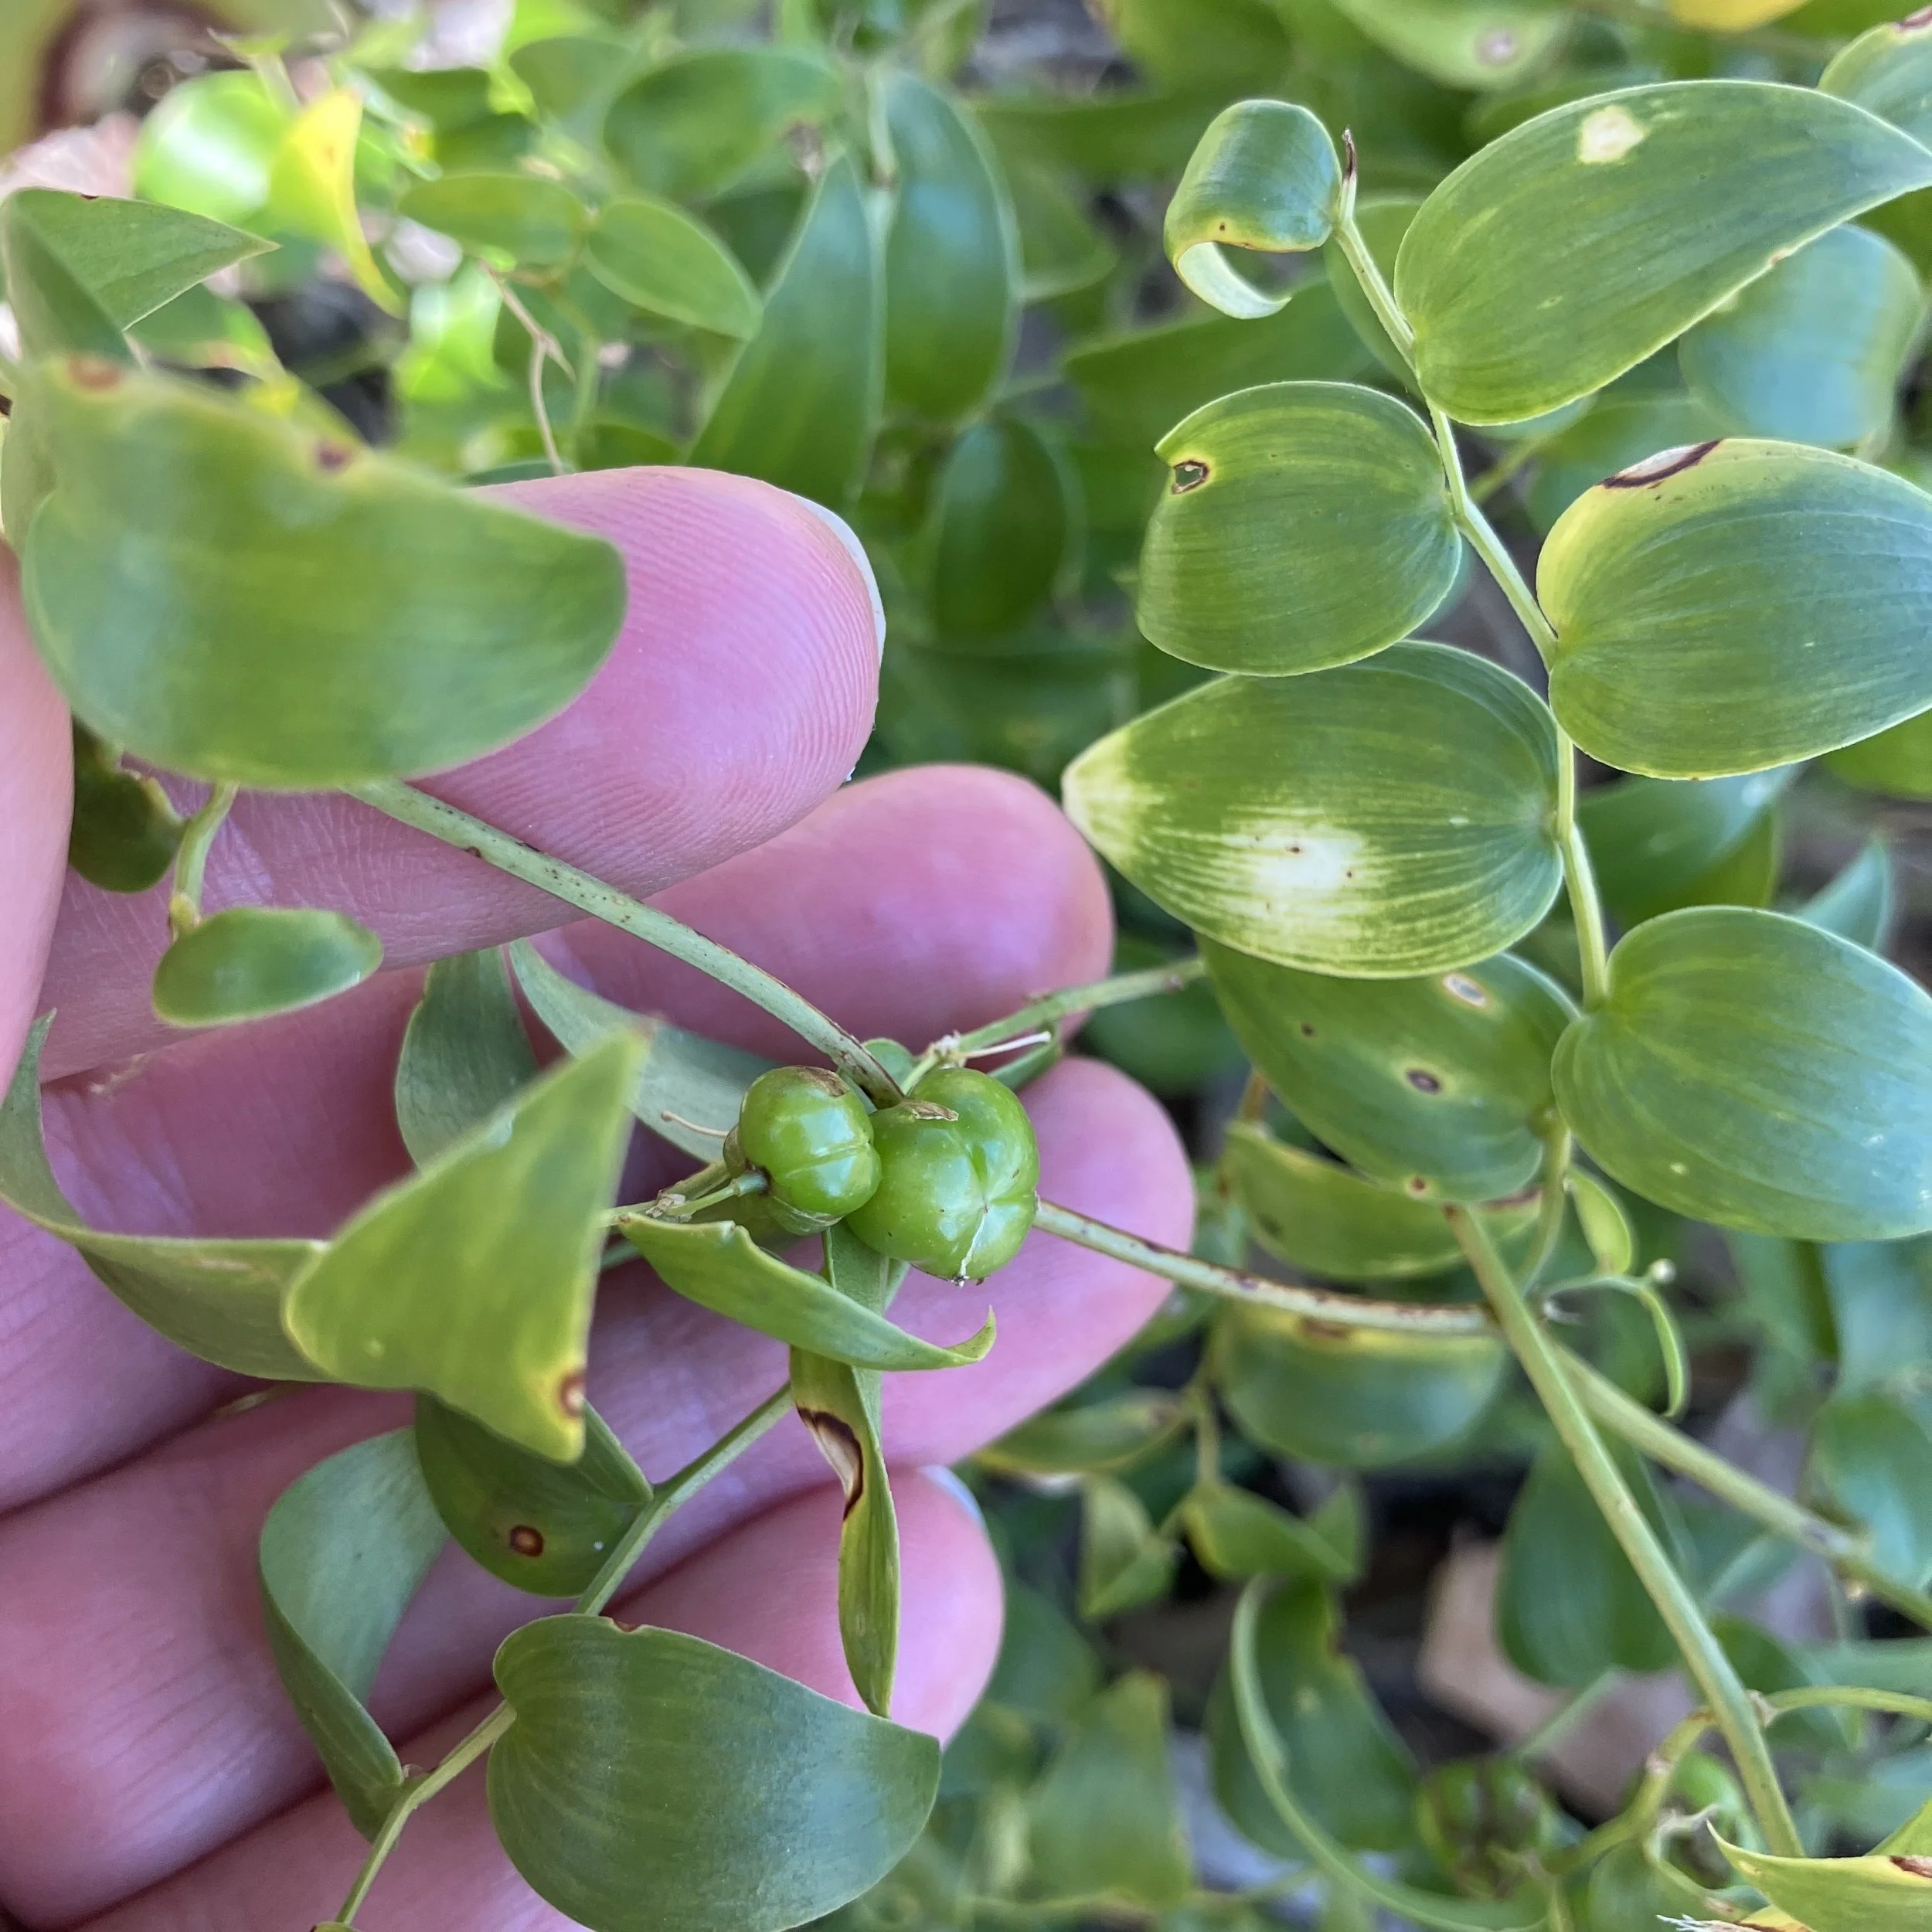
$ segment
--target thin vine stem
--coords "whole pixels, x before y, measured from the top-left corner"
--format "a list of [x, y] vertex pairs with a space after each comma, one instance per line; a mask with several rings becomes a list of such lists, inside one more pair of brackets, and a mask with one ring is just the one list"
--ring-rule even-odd
[[655, 1490], [651, 1501], [613, 1549], [597, 1574], [573, 1607], [574, 1614], [590, 1615], [600, 1612], [616, 1593], [664, 1521], [764, 1436], [792, 1407], [789, 1383], [765, 1399], [728, 1433]]
[[1444, 1211], [1495, 1315], [1580, 1475], [1677, 1644], [1689, 1674], [1709, 1704], [1737, 1766], [1748, 1800], [1769, 1848], [1782, 1855], [1803, 1856], [1803, 1850], [1750, 1696], [1620, 1472], [1572, 1383], [1567, 1364], [1536, 1318], [1480, 1220], [1466, 1209], [1452, 1206]]
[[1383, 1302], [1347, 1294], [1275, 1281], [1241, 1272], [1162, 1246], [1049, 1201], [1041, 1200], [1035, 1224], [1045, 1231], [1179, 1284], [1240, 1302], [1271, 1308], [1333, 1325], [1446, 1339], [1494, 1335], [1495, 1328], [1485, 1310], [1474, 1306]]
[[917, 1065], [920, 1071], [941, 1060], [981, 1054], [1009, 1043], [1018, 1044], [1071, 1015], [1180, 991], [1205, 976], [1206, 962], [1195, 956], [1043, 995], [1004, 1017], [967, 1032], [947, 1035], [933, 1043]]
[[370, 1849], [336, 1917], [344, 1927], [352, 1926], [355, 1913], [364, 1904], [377, 1876], [414, 1811], [447, 1786], [509, 1730], [515, 1716], [508, 1704], [499, 1704], [429, 1772], [405, 1784], [371, 1844]]
[[1838, 1573], [1928, 1630], [1932, 1630], [1932, 1596], [1905, 1583], [1874, 1563], [1862, 1537], [1807, 1509], [1744, 1471], [1638, 1403], [1587, 1363], [1564, 1351], [1563, 1364], [1578, 1397], [1597, 1421], [1650, 1459], [1685, 1478], [1781, 1539], [1819, 1557]]
[[179, 938], [200, 923], [202, 895], [206, 866], [214, 840], [225, 822], [238, 794], [238, 787], [231, 784], [218, 784], [184, 826], [177, 849], [167, 915], [172, 936]]
[[1602, 1005], [1608, 993], [1608, 949], [1605, 918], [1587, 847], [1577, 818], [1576, 750], [1569, 736], [1557, 726], [1558, 788], [1555, 828], [1562, 858], [1565, 883], [1577, 931], [1583, 1003], [1587, 1010]]
[[630, 897], [582, 870], [538, 851], [500, 829], [405, 783], [386, 780], [347, 787], [349, 794], [396, 820], [462, 850], [697, 968], [771, 1014], [837, 1065], [877, 1104], [891, 1105], [903, 1097], [888, 1071], [855, 1037], [777, 978], [669, 915]]

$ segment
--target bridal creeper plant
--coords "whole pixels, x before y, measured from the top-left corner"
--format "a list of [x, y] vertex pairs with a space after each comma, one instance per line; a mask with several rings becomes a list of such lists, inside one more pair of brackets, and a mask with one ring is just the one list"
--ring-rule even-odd
[[[235, 1023], [346, 991], [378, 968], [373, 935], [328, 908], [203, 909], [203, 882], [239, 789], [336, 789], [525, 879], [733, 986], [790, 1026], [817, 1065], [786, 1068], [622, 1010], [573, 985], [527, 944], [440, 962], [409, 1026], [396, 1108], [415, 1174], [328, 1240], [156, 1240], [94, 1229], [65, 1200], [40, 1141], [36, 1077], [43, 1025], [0, 1111], [0, 1198], [77, 1247], [107, 1286], [181, 1345], [243, 1372], [414, 1390], [413, 1427], [321, 1464], [264, 1526], [266, 1626], [289, 1695], [369, 1849], [343, 1926], [418, 1808], [479, 1757], [505, 1849], [530, 1884], [587, 1926], [747, 1931], [841, 1913], [863, 1928], [1124, 1915], [1169, 1931], [1253, 1924], [1260, 1902], [1194, 1893], [1175, 1812], [1158, 1680], [1131, 1672], [1097, 1694], [1081, 1641], [1023, 1589], [991, 1698], [951, 1754], [890, 1722], [898, 1559], [878, 1377], [981, 1359], [992, 1325], [951, 1347], [889, 1318], [907, 1267], [978, 1281], [1031, 1226], [1168, 1275], [1183, 1291], [1144, 1349], [1213, 1314], [1200, 1373], [1179, 1393], [1130, 1385], [1132, 1359], [982, 1458], [990, 1472], [1081, 1486], [1083, 1614], [1103, 1619], [1167, 1587], [1179, 1543], [1244, 1590], [1208, 1719], [1217, 1794], [1352, 1929], [1379, 1909], [1417, 1926], [1625, 1931], [1662, 1919], [1860, 1932], [1932, 1925], [1932, 1810], [1852, 1858], [1786, 1792], [1787, 1742], [1862, 1771], [1873, 1716], [1932, 1723], [1922, 1682], [1836, 1685], [1716, 1604], [1787, 1545], [1932, 1629], [1913, 1241], [1932, 1228], [1932, 1009], [1881, 940], [1888, 879], [1879, 849], [1798, 915], [1763, 910], [1776, 881], [1775, 800], [1801, 760], [1923, 794], [1932, 501], [1881, 457], [1921, 315], [1932, 29], [1916, 18], [1852, 43], [1816, 89], [1756, 79], [1656, 80], [1559, 9], [1349, 8], [1348, 61], [1396, 88], [1486, 90], [1497, 136], [1447, 176], [1414, 126], [1369, 117], [1359, 164], [1431, 191], [1362, 193], [1357, 153], [1307, 107], [1248, 100], [1213, 115], [1243, 70], [1302, 73], [1334, 121], [1343, 89], [1272, 15], [1195, 46], [1151, 6], [1114, 24], [1158, 86], [1143, 94], [975, 111], [937, 78], [957, 64], [958, 22], [781, 12], [780, 45], [668, 44], [651, 19], [530, 41], [498, 70], [416, 73], [400, 63], [412, 30], [376, 26], [299, 98], [274, 45], [176, 91], [148, 124], [136, 202], [22, 191], [0, 209], [1, 267], [22, 357], [5, 371], [2, 514], [32, 621], [77, 718], [74, 863], [119, 890], [170, 881], [154, 1002], [184, 1026]], [[852, 511], [901, 632], [888, 667], [889, 755], [964, 747], [947, 735], [997, 711], [1015, 760], [1049, 770], [1121, 709], [1125, 687], [1182, 692], [1084, 750], [1066, 771], [1068, 809], [1140, 899], [1145, 930], [1199, 936], [1199, 956], [1049, 997], [973, 1034], [909, 1046], [856, 1039], [757, 967], [409, 783], [515, 739], [583, 688], [621, 615], [614, 555], [434, 479], [685, 457], [747, 471]], [[1587, 1696], [1606, 1671], [1680, 1665], [1699, 1699], [1625, 1808], [1585, 1835], [1555, 1808], [1522, 1757], [1444, 1767], [1420, 1785], [1357, 1675], [1337, 1651], [1334, 1592], [1360, 1573], [1355, 1492], [1301, 1518], [1230, 1480], [1243, 1443], [1342, 1470], [1377, 1469], [1465, 1441], [1497, 1404], [1513, 1360], [1546, 1419], [1505, 1546], [1498, 1624], [1530, 1675]], [[1013, 1088], [1051, 1063], [1063, 1022], [1206, 980], [1256, 1070], [1182, 1256], [1037, 1196], [1037, 1165]], [[838, 1613], [860, 1713], [696, 1640], [604, 1614], [668, 1514], [791, 1410], [823, 1447], [845, 1494]], [[1824, 1515], [1765, 1487], [1675, 1427], [1688, 1385], [1665, 1272], [1643, 1261], [1659, 1211], [1716, 1224], [1766, 1308], [1835, 1327], [1839, 1380], [1814, 1437]], [[641, 1255], [672, 1291], [784, 1342], [787, 1383], [685, 1469], [654, 1483], [583, 1400], [590, 1308], [603, 1266]], [[1209, 319], [1104, 337], [1063, 365], [1094, 424], [1071, 441], [1006, 373], [1022, 299], [1079, 301], [1137, 273], [1068, 185], [1205, 127], [1164, 225]], [[570, 1612], [539, 1617], [495, 1665], [502, 1702], [439, 1765], [406, 1768], [362, 1702], [429, 1564], [451, 1538], [491, 1573]], [[332, 250], [382, 307], [412, 311], [400, 377], [410, 464], [367, 448], [206, 281]], [[1547, 672], [1548, 698], [1489, 660], [1415, 635], [1485, 573]], [[1101, 632], [1095, 577], [1122, 560], [1095, 532], [1138, 531], [1138, 661]], [[703, 1164], [656, 1199], [613, 1205], [634, 1124]], [[1515, 473], [1547, 531], [1532, 585], [1478, 501]], [[1164, 478], [1108, 468], [1109, 435], [1185, 397], [1158, 447]], [[1656, 1468], [1688, 1478], [1756, 1540], [1701, 1547]], [[461, 251], [411, 297], [398, 278], [425, 233]], [[1686, 36], [1641, 23], [1612, 45], [1652, 65]], [[539, 1074], [518, 992], [567, 1056]], [[205, 784], [184, 821], [151, 769]], [[1300, 1277], [1241, 1267], [1247, 1236]], [[1580, 791], [1578, 756], [1631, 775]]]

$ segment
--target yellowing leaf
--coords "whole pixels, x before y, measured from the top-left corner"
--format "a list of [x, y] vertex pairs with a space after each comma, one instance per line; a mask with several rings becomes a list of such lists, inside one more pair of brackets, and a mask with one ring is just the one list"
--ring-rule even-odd
[[358, 284], [378, 305], [393, 315], [403, 313], [403, 304], [374, 259], [363, 232], [355, 192], [355, 158], [362, 114], [362, 98], [352, 89], [342, 87], [322, 97], [307, 107], [283, 135], [270, 166], [268, 205], [272, 214], [291, 230], [334, 249], [349, 267]]

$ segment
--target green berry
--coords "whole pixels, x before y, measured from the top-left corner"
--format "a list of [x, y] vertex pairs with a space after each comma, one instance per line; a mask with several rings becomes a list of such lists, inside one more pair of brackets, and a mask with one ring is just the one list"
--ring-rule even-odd
[[735, 1131], [741, 1159], [767, 1176], [767, 1201], [778, 1225], [790, 1234], [817, 1232], [843, 1218], [867, 1201], [880, 1182], [881, 1163], [874, 1146], [872, 1121], [862, 1100], [836, 1075], [824, 1070], [794, 1066], [774, 1069], [758, 1077], [747, 1092]]
[[971, 1070], [947, 1067], [927, 1075], [905, 1100], [873, 1116], [872, 1128], [883, 1173], [876, 1193], [850, 1217], [852, 1230], [875, 1250], [941, 1278], [982, 1279], [1012, 1258], [1032, 1224], [1037, 1206], [1038, 1155], [1031, 1124], [1015, 1095], [998, 1080]]
[[1560, 1822], [1553, 1803], [1534, 1777], [1519, 1763], [1509, 1758], [1491, 1757], [1454, 1761], [1431, 1771], [1418, 1792], [1418, 1835], [1461, 1892], [1478, 1897], [1505, 1897], [1520, 1883], [1527, 1859], [1552, 1852], [1562, 1841]]

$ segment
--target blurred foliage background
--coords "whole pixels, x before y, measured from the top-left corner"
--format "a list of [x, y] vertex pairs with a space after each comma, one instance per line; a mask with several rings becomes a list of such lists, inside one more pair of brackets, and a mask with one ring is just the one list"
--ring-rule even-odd
[[[1545, 107], [1638, 80], [1728, 74], [1809, 83], [1884, 0], [451, 0], [437, 7], [5, 0], [0, 49], [0, 190], [32, 183], [147, 196], [249, 227], [281, 244], [139, 325], [146, 352], [471, 481], [688, 459], [765, 477], [846, 514], [872, 553], [892, 618], [878, 727], [862, 770], [942, 758], [996, 764], [1046, 785], [1093, 739], [1202, 675], [1140, 641], [1131, 613], [1140, 529], [1165, 471], [1151, 446], [1182, 415], [1230, 389], [1292, 376], [1400, 385], [1352, 287], [1331, 287], [1318, 256], [1258, 268], [1298, 280], [1293, 301], [1257, 322], [1212, 314], [1182, 289], [1159, 245], [1165, 200], [1202, 128], [1229, 100], [1264, 94], [1305, 102], [1356, 145], [1370, 240], [1391, 247], [1415, 202], [1466, 155]], [[1239, 1580], [1277, 1575], [1258, 1654], [1299, 1797], [1342, 1842], [1423, 1886], [1479, 1897], [1616, 1811], [1648, 1751], [1689, 1704], [1652, 1613], [1513, 1376], [1307, 1333], [1178, 1292], [1151, 1328], [1090, 1385], [967, 1469], [1010, 1576], [1006, 1645], [988, 1698], [948, 1754], [940, 1808], [917, 1855], [839, 1921], [857, 1928], [1156, 1924], [1168, 1932], [1290, 1920], [1363, 1932], [1369, 1909], [1312, 1876], [1254, 1786], [1221, 1679]], [[1932, 1255], [1925, 1243], [1837, 1248], [1716, 1234], [1628, 1200], [1638, 1265], [1666, 1289], [1692, 1352], [1690, 1428], [1762, 1478], [1867, 1523], [1903, 1573], [1932, 1573]], [[1833, 444], [1926, 479], [1932, 435], [1920, 362], [1932, 216], [1920, 195], [1870, 216], [1897, 321], [1859, 335], [1861, 362], [1830, 392], [1791, 372], [1830, 366], [1861, 294], [1856, 267], [1774, 331], [1784, 364], [1686, 343], [1556, 417], [1473, 438], [1488, 511], [1525, 556], [1582, 488], [1656, 448], [1734, 430]], [[1593, 791], [1583, 815], [1611, 912], [1627, 923], [1681, 904], [1798, 905], [1923, 973], [1932, 751], [1923, 721], [1808, 770], [1683, 787], [1624, 780]], [[1303, 1280], [1386, 1277], [1375, 1227], [1268, 1224], [1279, 1174], [1243, 1187], [1243, 1164], [1317, 1144], [1260, 1088], [1205, 984], [1097, 1015], [1082, 1039], [1165, 1097], [1203, 1165], [1202, 1253]], [[1825, 1681], [1926, 1690], [1932, 1641], [1696, 1492], [1645, 1478], [1645, 1493], [1754, 1688]], [[1804, 1829], [1817, 1849], [1862, 1848], [1932, 1798], [1932, 1745], [1914, 1726], [1819, 1715], [1786, 1733]], [[1594, 1932], [1625, 1932], [1697, 1896], [1648, 1892], [1659, 1863], [1698, 1876], [1696, 1839], [1681, 1831], [1636, 1871], [1611, 1859], [1573, 1908]], [[1649, 1318], [1624, 1299], [1580, 1304], [1573, 1345], [1641, 1400], [1662, 1393]], [[1481, 577], [1460, 583], [1429, 629], [1540, 682], [1536, 655]], [[1185, 948], [1185, 930], [1121, 883], [1119, 966], [1153, 965]], [[1666, 1817], [1737, 1814], [1721, 1767], [1694, 1760]], [[1403, 1270], [1416, 1299], [1476, 1299], [1447, 1251]], [[1575, 960], [1560, 911], [1522, 949], [1559, 978]]]

